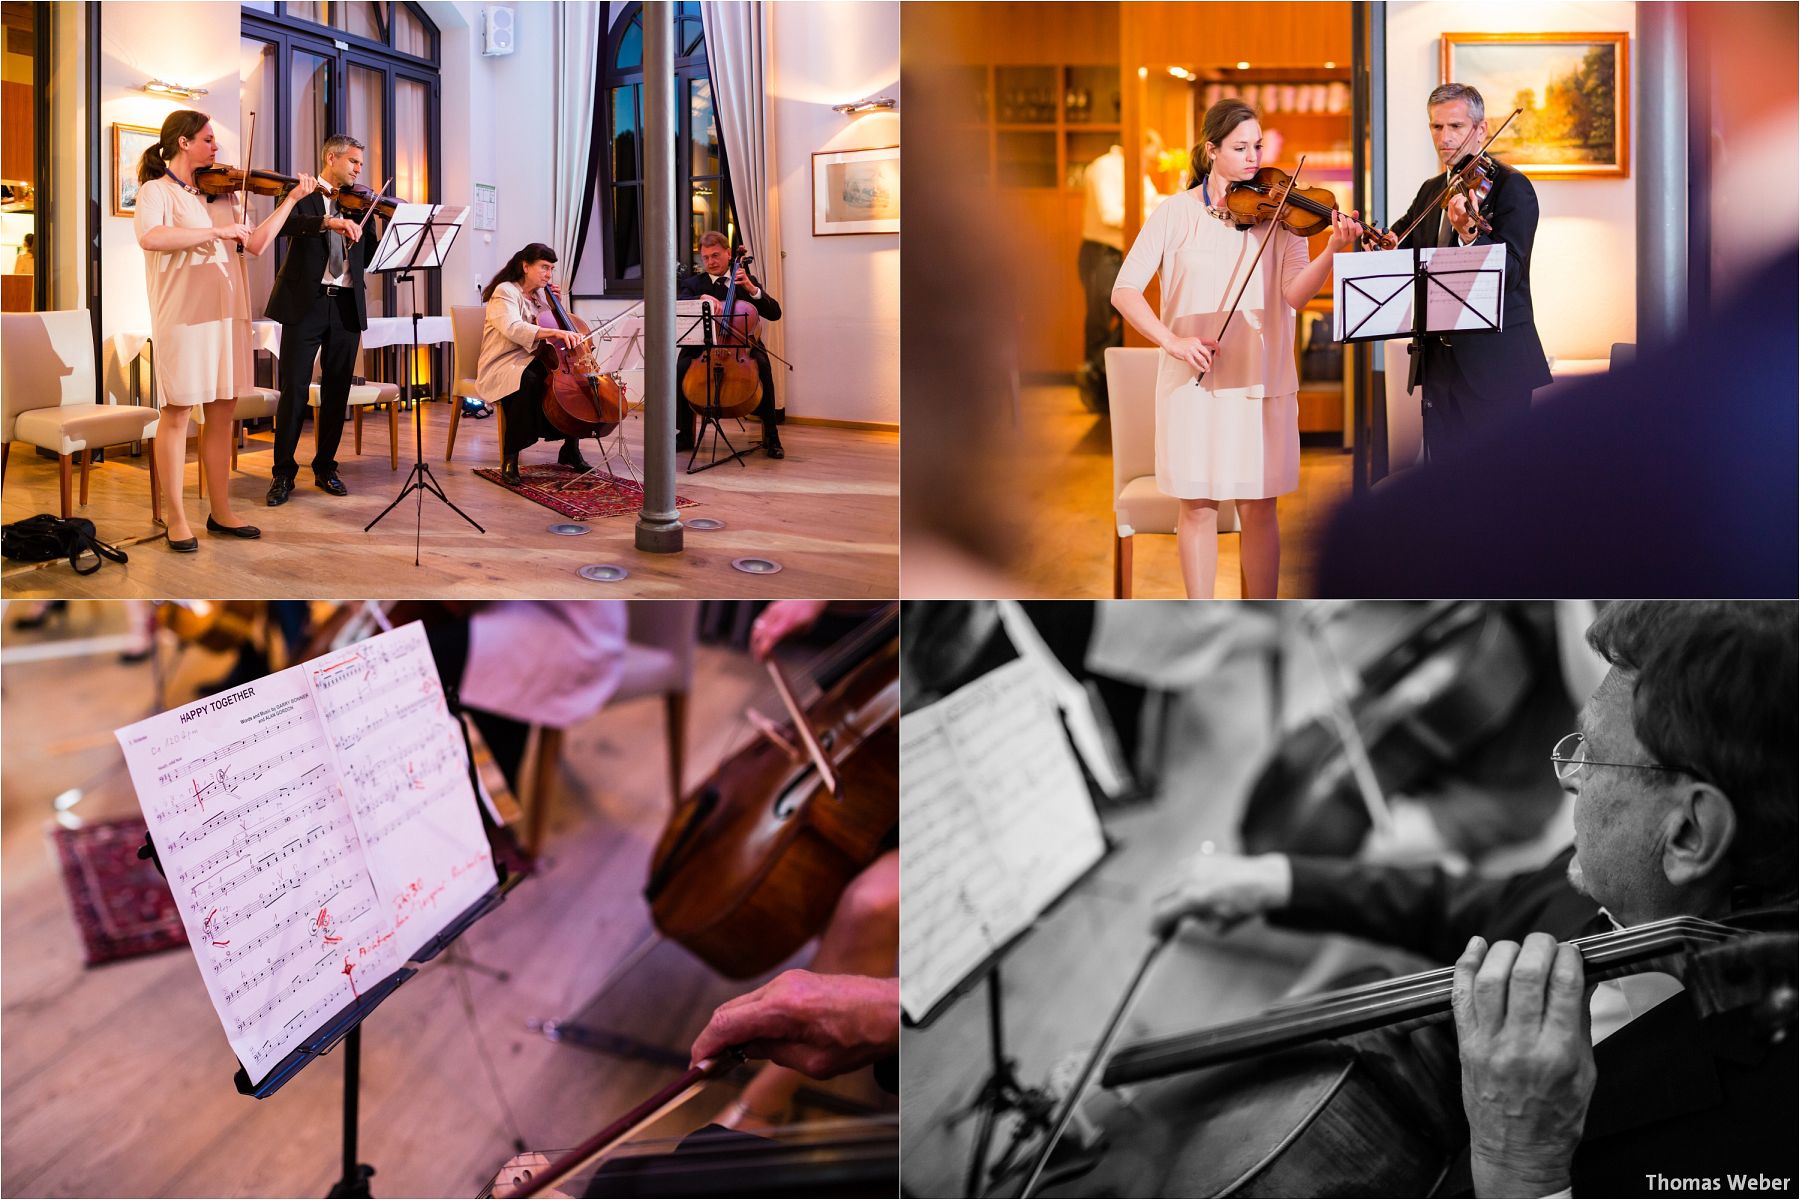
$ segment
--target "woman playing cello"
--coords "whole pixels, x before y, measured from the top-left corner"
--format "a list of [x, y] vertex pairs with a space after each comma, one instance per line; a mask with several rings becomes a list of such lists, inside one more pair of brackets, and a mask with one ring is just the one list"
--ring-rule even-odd
[[542, 397], [547, 381], [545, 364], [533, 353], [542, 342], [557, 340], [572, 346], [580, 341], [579, 333], [540, 325], [540, 314], [549, 307], [543, 291], [556, 287], [551, 281], [558, 255], [543, 243], [531, 243], [516, 252], [483, 291], [486, 312], [476, 388], [483, 397], [500, 397], [504, 425], [502, 479], [513, 486], [521, 483], [518, 465], [519, 451], [540, 441], [562, 437], [563, 444], [557, 462], [582, 473], [589, 469], [575, 438], [562, 436], [543, 416]]

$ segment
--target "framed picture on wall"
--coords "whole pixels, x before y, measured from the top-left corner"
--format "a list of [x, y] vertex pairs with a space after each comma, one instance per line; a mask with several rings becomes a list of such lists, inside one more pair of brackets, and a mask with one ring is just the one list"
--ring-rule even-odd
[[1494, 143], [1490, 152], [1529, 176], [1551, 178], [1629, 178], [1629, 34], [1615, 33], [1444, 33], [1441, 44], [1441, 81], [1469, 84], [1481, 92], [1491, 133], [1515, 107], [1523, 110]]
[[143, 152], [160, 141], [160, 133], [158, 129], [115, 123], [113, 127], [113, 184], [112, 215], [124, 217], [134, 217], [138, 185], [137, 168]]
[[814, 203], [813, 236], [899, 232], [900, 204], [899, 147], [886, 147], [833, 152], [817, 152], [812, 155]]

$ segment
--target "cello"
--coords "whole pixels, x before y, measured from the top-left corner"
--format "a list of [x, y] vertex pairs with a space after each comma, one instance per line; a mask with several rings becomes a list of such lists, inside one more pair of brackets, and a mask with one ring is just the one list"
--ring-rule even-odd
[[539, 325], [581, 334], [583, 341], [573, 346], [547, 340], [533, 352], [546, 367], [547, 377], [542, 400], [545, 419], [564, 437], [601, 437], [612, 431], [623, 418], [623, 395], [617, 379], [600, 371], [589, 339], [593, 335], [586, 322], [565, 310], [554, 284], [542, 290], [546, 304], [540, 311]]
[[831, 651], [813, 675], [818, 697], [801, 708], [777, 666], [770, 665], [791, 717], [787, 726], [770, 728], [727, 759], [677, 807], [656, 846], [645, 890], [656, 929], [731, 979], [748, 978], [774, 968], [824, 929], [845, 886], [889, 847], [898, 825], [899, 658], [897, 606], [889, 604]]
[[[1448, 1028], [1453, 970], [1443, 968], [1275, 1004], [1259, 1017], [1127, 1045], [1105, 1056], [1102, 1084], [1115, 1091], [1089, 1105], [1110, 1141], [1094, 1175], [1076, 1181], [1046, 1173], [1047, 1192], [1088, 1195], [1394, 1196], [1435, 1194], [1451, 1180], [1467, 1139], [1455, 1038]], [[1727, 1022], [1750, 1044], [1772, 1047], [1793, 1041], [1797, 949], [1792, 908], [1741, 913], [1726, 923], [1680, 917], [1576, 939], [1588, 982], [1654, 970], [1678, 976], [1698, 1019]]]
[[713, 322], [713, 342], [690, 362], [681, 380], [682, 395], [695, 410], [717, 418], [741, 417], [755, 410], [762, 397], [761, 371], [752, 351], [761, 316], [752, 303], [735, 295], [737, 270], [746, 267], [753, 259], [740, 248], [733, 256], [727, 275], [727, 295]]

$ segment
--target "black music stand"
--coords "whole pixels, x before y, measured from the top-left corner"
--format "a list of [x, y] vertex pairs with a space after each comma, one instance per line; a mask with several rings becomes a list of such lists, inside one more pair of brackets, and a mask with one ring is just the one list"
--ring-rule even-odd
[[[686, 474], [695, 474], [732, 461], [743, 467], [743, 459], [749, 452], [749, 448], [739, 450], [730, 442], [721, 425], [716, 402], [714, 372], [706, 371], [707, 393], [705, 406], [697, 409], [702, 421], [686, 468]], [[700, 346], [709, 363], [709, 352], [722, 343], [716, 343], [714, 331], [716, 323], [711, 307], [707, 305], [677, 340], [678, 345]], [[709, 427], [713, 437], [711, 457], [709, 463], [698, 467], [694, 466], [702, 443], [706, 440]], [[717, 450], [722, 440], [729, 452], [722, 457]], [[701, 341], [696, 343], [691, 340], [697, 327], [701, 333]]]
[[443, 205], [400, 205], [389, 222], [369, 270], [377, 273], [396, 270], [395, 281], [410, 285], [412, 337], [406, 372], [406, 397], [414, 400], [415, 462], [395, 499], [364, 527], [367, 533], [411, 493], [419, 493], [415, 532], [415, 566], [420, 565], [423, 495], [427, 491], [483, 535], [486, 530], [447, 498], [422, 455], [422, 406], [414, 397], [414, 373], [419, 349], [419, 324], [422, 318], [417, 300], [415, 271], [440, 269], [468, 212], [466, 205], [446, 210]]
[[[1410, 254], [1410, 268], [1400, 269], [1397, 261], [1390, 270], [1335, 277], [1334, 308], [1341, 316], [1341, 342], [1367, 342], [1409, 338], [1408, 394], [1417, 390], [1421, 380], [1424, 349], [1428, 335], [1448, 333], [1496, 332], [1503, 328], [1505, 271], [1503, 255], [1500, 266], [1491, 268], [1436, 267], [1426, 258], [1426, 249], [1468, 249], [1473, 247], [1413, 247], [1407, 250], [1381, 251], [1355, 256], [1365, 262]], [[1478, 328], [1457, 330], [1454, 325], [1431, 325], [1429, 308], [1434, 289], [1455, 299], [1463, 310], [1476, 315]], [[1449, 282], [1459, 278], [1470, 280], [1484, 276], [1496, 276], [1494, 312], [1486, 312], [1470, 301], [1467, 290], [1460, 291]], [[1369, 332], [1372, 323], [1410, 290], [1412, 321], [1407, 329], [1378, 324]], [[1354, 323], [1348, 317], [1347, 301], [1353, 292], [1370, 306]]]

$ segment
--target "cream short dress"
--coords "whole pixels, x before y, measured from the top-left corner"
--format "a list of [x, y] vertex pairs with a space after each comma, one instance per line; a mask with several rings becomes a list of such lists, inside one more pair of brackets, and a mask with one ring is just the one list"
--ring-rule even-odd
[[[156, 376], [162, 405], [188, 406], [238, 397], [254, 385], [253, 354], [245, 269], [235, 243], [220, 240], [179, 251], [144, 250]], [[240, 220], [237, 195], [221, 196], [209, 204], [166, 176], [143, 183], [138, 189], [135, 224], [139, 238], [155, 227], [203, 228], [228, 226]]]
[[[1299, 476], [1298, 383], [1294, 357], [1295, 315], [1280, 293], [1309, 264], [1307, 241], [1281, 228], [1255, 268], [1210, 371], [1198, 386], [1192, 367], [1164, 352], [1159, 359], [1156, 416], [1156, 471], [1159, 490], [1181, 499], [1268, 499], [1297, 489]], [[1270, 227], [1265, 224], [1243, 231], [1209, 213], [1198, 187], [1169, 198], [1148, 217], [1125, 259], [1114, 287], [1142, 291], [1161, 274], [1161, 320], [1177, 335], [1216, 338]]]

